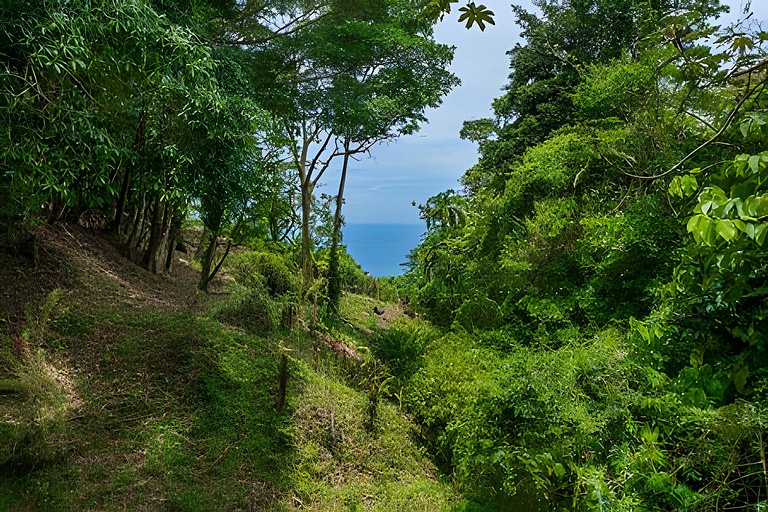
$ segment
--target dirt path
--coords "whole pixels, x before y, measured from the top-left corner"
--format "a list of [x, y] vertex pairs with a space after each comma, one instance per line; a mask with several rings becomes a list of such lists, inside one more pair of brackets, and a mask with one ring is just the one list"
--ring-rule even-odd
[[406, 315], [405, 311], [402, 305], [398, 303], [398, 304], [385, 306], [377, 311], [373, 311], [377, 314], [377, 326], [382, 329], [388, 329], [394, 321]]

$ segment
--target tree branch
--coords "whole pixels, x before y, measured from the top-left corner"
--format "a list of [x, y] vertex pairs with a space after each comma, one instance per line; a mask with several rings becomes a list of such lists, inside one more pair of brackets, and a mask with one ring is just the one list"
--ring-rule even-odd
[[764, 81], [746, 92], [744, 96], [738, 101], [726, 120], [717, 132], [705, 142], [701, 144], [689, 153], [668, 170], [660, 174], [652, 176], [645, 176], [632, 174], [622, 171], [623, 174], [634, 178], [646, 180], [653, 180], [661, 178], [678, 171], [681, 167], [701, 150], [713, 143], [719, 138], [732, 123], [743, 104], [760, 88], [765, 88], [766, 84]]

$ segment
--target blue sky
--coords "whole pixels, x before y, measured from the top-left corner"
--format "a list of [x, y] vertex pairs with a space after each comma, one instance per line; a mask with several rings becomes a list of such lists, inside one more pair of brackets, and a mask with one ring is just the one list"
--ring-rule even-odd
[[[417, 209], [411, 205], [412, 201], [423, 203], [429, 197], [448, 188], [458, 188], [457, 179], [476, 162], [476, 148], [473, 143], [460, 140], [458, 135], [464, 120], [488, 117], [491, 113], [490, 106], [491, 100], [499, 95], [508, 73], [508, 58], [505, 54], [519, 39], [509, 3], [489, 1], [483, 2], [496, 12], [497, 24], [482, 32], [476, 28], [467, 31], [459, 22], [455, 11], [436, 26], [435, 36], [438, 41], [457, 47], [451, 70], [462, 80], [462, 85], [451, 92], [445, 99], [441, 107], [428, 111], [429, 122], [415, 135], [403, 137], [394, 142], [373, 149], [371, 157], [355, 162], [348, 177], [345, 210], [347, 224], [364, 223], [421, 224]], [[329, 190], [333, 185], [333, 178], [328, 178]]]
[[[500, 95], [508, 75], [508, 59], [506, 52], [520, 40], [511, 9], [506, 1], [487, 0], [483, 2], [496, 13], [497, 24], [482, 32], [475, 27], [469, 31], [456, 21], [457, 16], [455, 12], [436, 26], [435, 37], [439, 41], [456, 47], [452, 70], [462, 81], [462, 85], [449, 94], [441, 107], [428, 112], [429, 123], [416, 134], [373, 149], [371, 157], [354, 163], [350, 169], [346, 194], [345, 216], [347, 224], [377, 223], [382, 224], [421, 224], [417, 209], [412, 206], [412, 202], [422, 203], [429, 197], [448, 188], [459, 188], [458, 179], [478, 159], [474, 143], [460, 140], [458, 134], [464, 120], [490, 117], [490, 102]], [[753, 19], [768, 20], [768, 0], [753, 0], [751, 7], [755, 14]], [[732, 10], [729, 19], [733, 19], [743, 10], [744, 0], [725, 0]], [[321, 191], [330, 193], [335, 190], [337, 174], [332, 172], [326, 180], [329, 185]], [[518, 2], [531, 9], [529, 0]]]

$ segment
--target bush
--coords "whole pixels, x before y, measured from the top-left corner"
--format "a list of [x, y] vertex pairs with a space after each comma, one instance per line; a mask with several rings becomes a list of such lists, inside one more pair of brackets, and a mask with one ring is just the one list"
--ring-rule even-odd
[[295, 291], [299, 288], [296, 272], [292, 272], [285, 260], [279, 255], [274, 253], [249, 251], [233, 255], [230, 260], [229, 265], [236, 281], [240, 284], [247, 287], [265, 287], [273, 296]]
[[280, 325], [281, 315], [281, 309], [277, 303], [271, 299], [267, 291], [259, 286], [251, 288], [242, 288], [233, 292], [229, 298], [215, 307], [212, 314], [214, 318], [225, 323], [247, 329], [258, 334], [265, 334], [274, 330]]
[[392, 375], [406, 380], [423, 366], [424, 355], [430, 343], [438, 337], [438, 332], [424, 324], [415, 324], [411, 322], [398, 321], [379, 335], [372, 348], [373, 354], [387, 365]]
[[[399, 298], [398, 290], [391, 280], [393, 278], [379, 278], [369, 275], [354, 259], [346, 250], [346, 246], [340, 246], [339, 251], [339, 264], [338, 271], [342, 290], [347, 292], [365, 295], [386, 302], [396, 302]], [[328, 272], [330, 253], [328, 249], [323, 249], [318, 252], [318, 268], [323, 276], [328, 276]]]
[[496, 327], [501, 318], [499, 305], [494, 301], [486, 297], [479, 297], [463, 302], [456, 313], [454, 322], [466, 330], [471, 332], [480, 329], [490, 329]]
[[[629, 409], [634, 395], [629, 391], [630, 368], [618, 331], [606, 330], [592, 340], [569, 344], [557, 350], [538, 350], [519, 346], [507, 354], [484, 348], [464, 335], [453, 334], [433, 343], [424, 358], [423, 367], [413, 375], [405, 389], [404, 402], [422, 427], [422, 433], [434, 450], [454, 473], [467, 495], [497, 509], [524, 510], [552, 509], [559, 505], [557, 496], [586, 496], [576, 509], [587, 509], [592, 487], [602, 489], [611, 476], [589, 473], [610, 460], [612, 448], [631, 438], [632, 415]], [[610, 497], [611, 503], [616, 504], [621, 497]]]

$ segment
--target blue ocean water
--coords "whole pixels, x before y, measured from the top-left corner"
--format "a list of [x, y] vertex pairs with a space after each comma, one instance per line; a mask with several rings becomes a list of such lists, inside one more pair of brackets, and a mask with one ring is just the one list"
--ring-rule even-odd
[[367, 273], [377, 277], [399, 275], [403, 273], [405, 269], [399, 265], [405, 262], [407, 254], [418, 245], [424, 229], [423, 225], [405, 224], [349, 224], [343, 227], [343, 243], [347, 245], [348, 251]]

